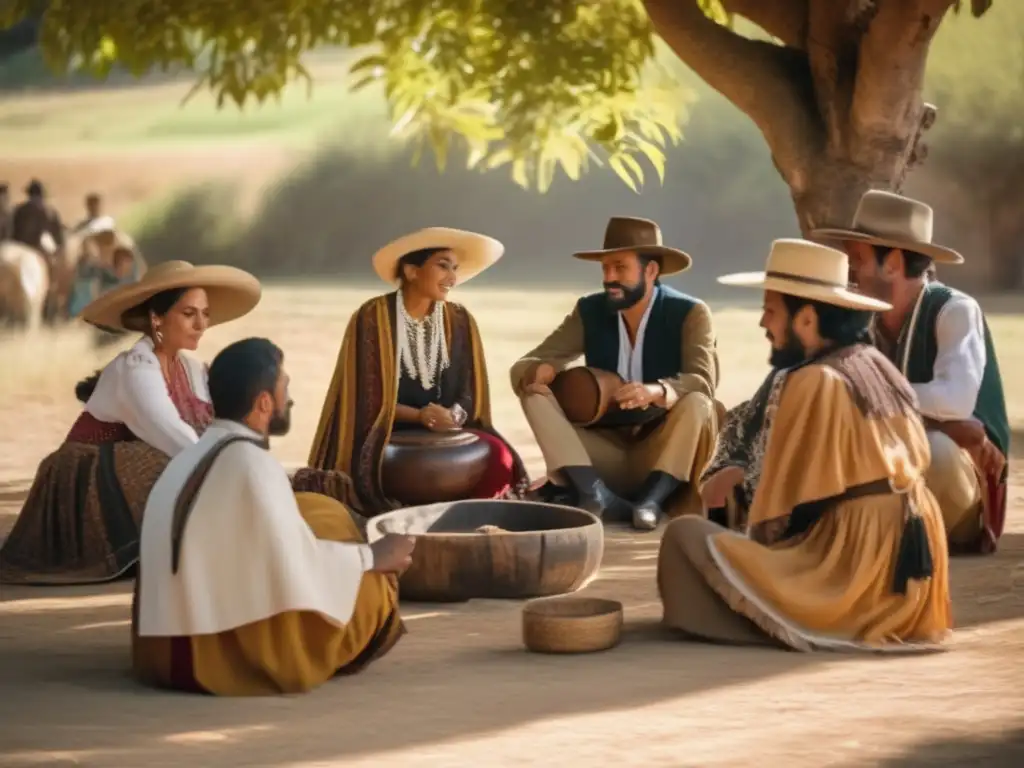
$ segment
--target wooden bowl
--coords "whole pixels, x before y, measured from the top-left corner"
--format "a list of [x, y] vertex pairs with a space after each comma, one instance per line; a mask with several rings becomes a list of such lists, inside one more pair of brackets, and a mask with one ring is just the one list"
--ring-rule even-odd
[[604, 529], [598, 517], [573, 507], [524, 501], [488, 500], [468, 500], [396, 510], [372, 519], [367, 536], [372, 543], [388, 532], [412, 534], [417, 539], [411, 566], [400, 578], [399, 593], [406, 600], [429, 602], [455, 602], [478, 598], [518, 599], [569, 593], [582, 587], [598, 572], [603, 555]]
[[530, 601], [524, 608], [522, 614], [523, 642], [529, 651], [543, 653], [586, 653], [606, 650], [619, 644], [623, 620], [622, 604], [617, 601], [584, 597], [558, 597]]
[[465, 499], [473, 492], [487, 468], [491, 450], [488, 443], [469, 431], [438, 433], [416, 429], [403, 429], [394, 431], [384, 451], [381, 473], [382, 486], [386, 496], [406, 506], [414, 506]]

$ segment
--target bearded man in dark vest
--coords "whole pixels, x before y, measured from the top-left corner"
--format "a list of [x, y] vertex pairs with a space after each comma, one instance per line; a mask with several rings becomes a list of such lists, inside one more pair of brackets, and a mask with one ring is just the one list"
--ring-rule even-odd
[[[686, 253], [663, 245], [658, 225], [642, 218], [614, 217], [608, 223], [603, 250], [575, 253], [575, 258], [602, 263], [604, 290], [581, 298], [559, 327], [511, 368], [512, 384], [546, 461], [548, 482], [539, 492], [541, 498], [572, 502], [608, 521], [630, 521], [639, 530], [654, 530], [662, 516], [703, 512], [696, 484], [714, 450], [718, 426], [715, 392], [718, 381], [718, 360], [710, 310], [703, 302], [660, 283], [660, 277], [685, 271], [693, 261]], [[610, 396], [619, 412], [658, 414], [641, 425], [583, 426], [571, 422], [549, 387], [558, 373], [582, 356], [587, 367], [615, 374], [621, 379]]]
[[940, 504], [952, 552], [993, 552], [1003, 529], [1006, 506], [1010, 432], [1001, 377], [992, 337], [985, 316], [975, 299], [928, 276], [936, 264], [961, 264], [964, 258], [954, 250], [932, 243], [933, 210], [922, 202], [875, 189], [864, 194], [850, 229], [821, 229], [812, 233], [813, 238], [840, 240], [849, 256], [851, 279], [862, 292], [891, 304], [893, 309], [876, 314], [872, 327], [873, 341], [912, 383], [929, 433], [932, 461], [925, 481]]

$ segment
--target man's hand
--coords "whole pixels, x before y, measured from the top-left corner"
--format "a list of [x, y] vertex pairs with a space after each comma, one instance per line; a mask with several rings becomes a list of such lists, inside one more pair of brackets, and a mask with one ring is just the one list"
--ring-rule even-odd
[[451, 411], [435, 403], [431, 403], [420, 410], [419, 415], [420, 423], [428, 429], [437, 432], [451, 431], [458, 428]]
[[711, 509], [725, 507], [729, 495], [737, 485], [743, 481], [744, 471], [742, 467], [728, 466], [713, 474], [703, 485], [700, 490], [700, 494], [706, 508]]
[[628, 410], [635, 409], [645, 409], [656, 402], [664, 394], [661, 384], [646, 384], [635, 382], [628, 382], [615, 392], [614, 397], [620, 408]]
[[415, 541], [414, 537], [398, 534], [390, 533], [370, 545], [373, 555], [373, 572], [391, 574], [399, 574], [406, 570], [411, 564]]
[[547, 363], [540, 363], [532, 370], [532, 375], [528, 376], [523, 386], [524, 392], [531, 394], [539, 394], [546, 395], [551, 394], [549, 386], [556, 376], [556, 372], [554, 367]]

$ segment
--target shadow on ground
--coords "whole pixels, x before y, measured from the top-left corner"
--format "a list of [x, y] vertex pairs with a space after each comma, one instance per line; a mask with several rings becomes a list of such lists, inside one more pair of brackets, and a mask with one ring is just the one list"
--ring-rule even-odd
[[1019, 728], [995, 737], [970, 739], [946, 739], [927, 742], [914, 747], [905, 755], [889, 758], [875, 764], [882, 768], [967, 768], [971, 766], [984, 766], [988, 768], [1018, 768], [1024, 764], [1024, 728]]
[[410, 632], [390, 655], [359, 675], [328, 683], [308, 696], [225, 701], [191, 696], [183, 707], [182, 696], [139, 689], [128, 675], [128, 585], [119, 584], [90, 588], [8, 590], [0, 604], [1, 687], [8, 692], [0, 700], [1, 740], [9, 756], [27, 760], [45, 757], [41, 750], [59, 734], [59, 743], [79, 764], [159, 766], [164, 750], [190, 743], [189, 758], [212, 759], [238, 748], [239, 739], [249, 744], [245, 765], [272, 766], [327, 759], [336, 760], [480, 735], [532, 722], [609, 710], [630, 710], [715, 689], [803, 671], [838, 658], [759, 649], [745, 651], [739, 664], [736, 649], [681, 642], [663, 633], [658, 624], [660, 609], [652, 582], [658, 539], [620, 534], [608, 542], [607, 575], [587, 588], [587, 594], [616, 597], [625, 604], [627, 626], [621, 645], [609, 653], [561, 657], [528, 654], [521, 646], [521, 603], [502, 601], [403, 605]]

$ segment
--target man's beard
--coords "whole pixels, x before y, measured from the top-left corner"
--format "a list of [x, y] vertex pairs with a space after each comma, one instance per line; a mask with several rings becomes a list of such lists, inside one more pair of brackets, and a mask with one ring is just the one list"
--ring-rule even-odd
[[786, 337], [782, 348], [772, 348], [769, 360], [770, 365], [774, 368], [790, 368], [804, 361], [807, 356], [806, 351], [797, 335], [793, 331], [791, 323], [786, 328]]
[[268, 425], [268, 436], [285, 436], [290, 430], [290, 419], [292, 403], [290, 401], [282, 410], [274, 413], [271, 418]]
[[[634, 306], [643, 299], [647, 289], [646, 283], [642, 280], [633, 286], [627, 286], [618, 282], [604, 282], [604, 287], [608, 306], [615, 311], [623, 311]], [[608, 293], [610, 289], [619, 289], [622, 293], [621, 298], [615, 298]]]

